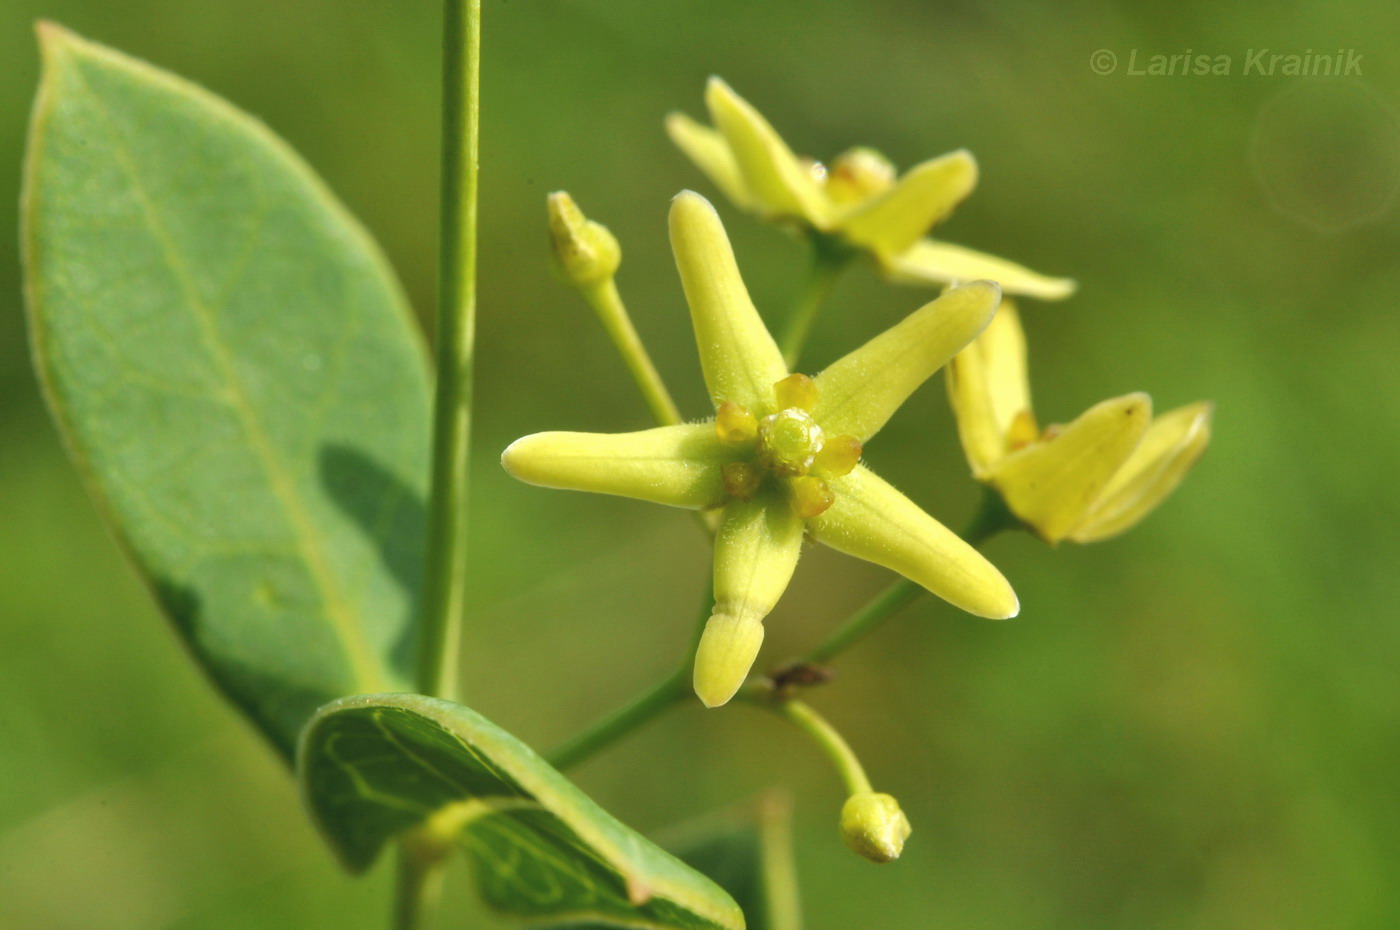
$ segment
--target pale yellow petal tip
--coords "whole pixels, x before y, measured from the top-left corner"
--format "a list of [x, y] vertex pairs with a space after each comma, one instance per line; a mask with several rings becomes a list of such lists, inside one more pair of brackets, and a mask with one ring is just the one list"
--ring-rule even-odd
[[724, 98], [742, 101], [735, 91], [719, 75], [712, 75], [707, 78], [705, 96], [707, 103], [716, 98]]
[[[950, 182], [954, 182], [961, 191], [959, 199], [965, 198], [974, 190], [980, 179], [980, 167], [974, 155], [970, 150], [964, 148], [955, 150], [910, 169], [911, 173], [925, 166], [941, 168]], [[955, 169], [952, 177], [948, 177], [947, 169]]]
[[1002, 294], [1002, 289], [1000, 284], [996, 281], [988, 279], [979, 279], [958, 284], [954, 286], [953, 290], [974, 289], [978, 289], [987, 291], [990, 298], [995, 300], [999, 305]]
[[718, 212], [711, 202], [701, 194], [689, 189], [684, 189], [673, 197], [670, 212], [670, 217], [672, 224], [682, 220], [692, 220], [713, 217], [718, 221]]
[[764, 637], [764, 629], [760, 618], [715, 612], [708, 621], [697, 649], [693, 678], [695, 693], [708, 708], [721, 707], [730, 700], [743, 683], [756, 658]]
[[974, 154], [969, 149], [961, 148], [948, 153], [945, 157], [952, 161], [963, 164], [974, 182], [980, 177], [980, 167]]
[[849, 797], [843, 806], [840, 819], [841, 836], [846, 845], [856, 853], [875, 863], [887, 863], [899, 857], [912, 830], [908, 820], [895, 798], [887, 794], [871, 792], [860, 792]]
[[1077, 280], [1070, 278], [1044, 278], [1033, 292], [1028, 292], [1027, 296], [1036, 297], [1044, 300], [1055, 301], [1066, 299], [1077, 291], [1078, 285]]
[[998, 572], [997, 584], [988, 582], [981, 608], [972, 612], [986, 619], [995, 620], [1006, 620], [1018, 617], [1020, 610], [1019, 599], [1008, 581]]
[[501, 465], [508, 474], [519, 480], [530, 482], [527, 476], [529, 472], [528, 463], [531, 448], [535, 443], [536, 438], [545, 434], [533, 434], [518, 439], [510, 444], [501, 454]]
[[1153, 406], [1151, 396], [1144, 392], [1134, 392], [1115, 399], [1121, 406], [1124, 415], [1131, 418], [1141, 417], [1147, 419], [1151, 418]]
[[972, 281], [960, 284], [951, 289], [948, 293], [956, 292], [969, 296], [977, 297], [982, 303], [981, 309], [985, 316], [986, 325], [990, 323], [1002, 301], [1002, 288], [998, 282], [984, 279]]
[[1001, 616], [992, 617], [988, 619], [1013, 619], [1019, 615], [1020, 609], [1019, 598], [1014, 592], [1008, 588], [1008, 592], [1011, 602], [1010, 609], [1004, 612]]

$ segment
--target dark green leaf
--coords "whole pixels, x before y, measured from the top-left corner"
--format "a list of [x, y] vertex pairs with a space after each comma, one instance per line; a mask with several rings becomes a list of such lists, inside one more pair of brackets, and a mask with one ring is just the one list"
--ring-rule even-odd
[[749, 930], [801, 930], [800, 904], [791, 841], [791, 803], [784, 793], [772, 791], [736, 808], [698, 819], [670, 832], [664, 845], [687, 863], [712, 879], [733, 896], [747, 916]]
[[413, 622], [420, 585], [429, 401], [425, 357], [400, 289], [374, 243], [301, 160], [260, 123], [187, 82], [47, 24], [41, 30], [44, 72], [31, 130], [23, 213], [28, 301], [38, 370], [71, 452], [119, 537], [208, 673], [287, 754], [313, 709], [339, 695], [401, 687], [413, 662]]
[[315, 821], [349, 868], [357, 871], [368, 867], [386, 844], [404, 831], [427, 824], [459, 830], [458, 840], [475, 865], [483, 897], [495, 908], [530, 920], [675, 930], [734, 930], [745, 926], [740, 909], [719, 887], [614, 819], [524, 744], [468, 708], [420, 695], [364, 695], [337, 701], [318, 712], [303, 735], [298, 758], [303, 793]]

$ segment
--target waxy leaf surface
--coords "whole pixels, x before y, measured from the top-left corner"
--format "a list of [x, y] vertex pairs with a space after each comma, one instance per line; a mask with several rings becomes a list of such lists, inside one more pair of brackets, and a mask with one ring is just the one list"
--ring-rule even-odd
[[426, 357], [399, 287], [375, 244], [304, 163], [262, 124], [190, 83], [48, 24], [40, 27], [44, 67], [29, 143], [23, 211], [27, 291], [37, 369], [72, 455], [120, 540], [192, 651], [221, 689], [288, 755], [314, 708], [341, 695], [402, 687], [413, 664], [415, 612], [420, 588], [429, 401]]

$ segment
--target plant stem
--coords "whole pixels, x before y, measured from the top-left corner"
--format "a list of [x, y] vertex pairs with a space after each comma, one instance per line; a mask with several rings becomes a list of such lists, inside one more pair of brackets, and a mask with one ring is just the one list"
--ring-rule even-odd
[[661, 425], [674, 425], [682, 422], [681, 415], [634, 327], [619, 294], [613, 277], [609, 276], [600, 283], [581, 289], [585, 298], [595, 310], [602, 324], [623, 359], [642, 394], [655, 420]]
[[[796, 664], [803, 665], [815, 665], [824, 664], [878, 627], [900, 610], [917, 600], [926, 589], [909, 579], [902, 578], [892, 584], [835, 630], [817, 646], [804, 655]], [[984, 489], [981, 506], [961, 536], [973, 548], [979, 548], [999, 532], [1016, 525], [1016, 518], [1007, 511], [999, 495], [990, 489]]]
[[833, 764], [842, 780], [848, 795], [871, 792], [873, 789], [862, 765], [847, 742], [831, 724], [806, 703], [794, 698], [775, 695], [769, 686], [742, 689], [740, 695], [746, 702], [768, 710], [794, 724], [816, 743]]
[[445, 860], [421, 855], [406, 841], [400, 848], [397, 861], [396, 888], [393, 922], [394, 930], [428, 930], [433, 924], [441, 889]]
[[902, 578], [893, 583], [835, 630], [823, 641], [799, 660], [801, 664], [814, 665], [824, 664], [877, 627], [887, 619], [916, 600], [924, 590], [918, 583]]
[[850, 261], [851, 255], [845, 248], [818, 234], [813, 234], [811, 240], [812, 259], [809, 274], [804, 288], [784, 327], [779, 344], [789, 370], [794, 369], [801, 354], [817, 312], [842, 272]]
[[696, 646], [713, 609], [712, 595], [707, 591], [691, 641], [680, 666], [662, 680], [618, 709], [606, 715], [547, 755], [547, 759], [553, 766], [561, 771], [578, 763], [672, 707], [688, 694]]
[[429, 508], [428, 565], [418, 660], [418, 687], [425, 694], [450, 698], [456, 695], [461, 621], [465, 608], [470, 432], [476, 299], [479, 124], [480, 0], [445, 0], [444, 14], [441, 227], [437, 337], [437, 382], [434, 415], [431, 503]]
[[602, 748], [676, 704], [685, 695], [686, 676], [680, 668], [620, 708], [607, 715], [549, 754], [547, 758], [551, 765], [562, 771], [584, 760]]
[[[424, 694], [449, 698], [456, 697], [461, 627], [466, 599], [469, 464], [476, 302], [479, 136], [480, 0], [445, 0], [444, 6], [439, 283], [436, 342], [436, 370], [426, 579], [418, 649], [417, 686]], [[399, 843], [393, 919], [395, 930], [426, 930], [435, 918], [445, 859], [406, 837]]]

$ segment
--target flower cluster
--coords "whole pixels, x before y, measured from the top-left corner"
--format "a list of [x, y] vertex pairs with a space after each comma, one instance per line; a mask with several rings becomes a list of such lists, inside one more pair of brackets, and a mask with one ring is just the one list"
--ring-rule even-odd
[[[1003, 294], [1059, 300], [1073, 292], [1074, 282], [1038, 274], [1011, 262], [926, 237], [975, 187], [978, 167], [969, 152], [956, 151], [899, 173], [872, 148], [854, 148], [825, 166], [794, 154], [757, 111], [716, 77], [705, 92], [713, 128], [676, 113], [666, 121], [672, 139], [736, 206], [810, 237], [814, 247], [813, 282], [825, 282], [862, 252], [891, 280], [938, 286], [944, 291], [888, 330], [812, 376], [790, 370], [824, 287], [791, 314], [781, 351], [749, 296], [722, 222], [710, 202], [689, 190], [674, 198], [669, 217], [671, 243], [689, 310], [713, 414], [700, 422], [684, 422], [630, 322], [613, 279], [622, 257], [617, 240], [561, 192], [548, 199], [556, 272], [593, 306], [632, 373], [659, 426], [622, 434], [547, 432], [525, 436], [506, 448], [501, 460], [508, 473], [531, 484], [616, 495], [699, 511], [714, 537], [713, 606], [693, 657], [693, 690], [709, 708], [728, 703], [745, 683], [762, 645], [765, 620], [789, 585], [806, 539], [891, 569], [910, 581], [893, 601], [919, 586], [970, 613], [994, 619], [1016, 616], [1020, 603], [1005, 577], [976, 550], [865, 465], [865, 447], [909, 396], [945, 364], [949, 398], [972, 475], [991, 490], [976, 527], [979, 538], [1018, 525], [1050, 543], [1099, 541], [1135, 525], [1178, 485], [1209, 443], [1211, 405], [1197, 402], [1153, 419], [1150, 397], [1138, 392], [1098, 403], [1067, 425], [1040, 429], [1031, 408], [1024, 335], [1016, 307]], [[777, 672], [744, 692], [767, 695], [826, 747], [848, 784], [840, 831], [849, 847], [876, 863], [898, 858], [911, 827], [894, 798], [874, 791], [849, 746], [820, 718], [791, 699], [785, 675]], [[812, 655], [828, 657], [847, 642], [859, 615]]]

